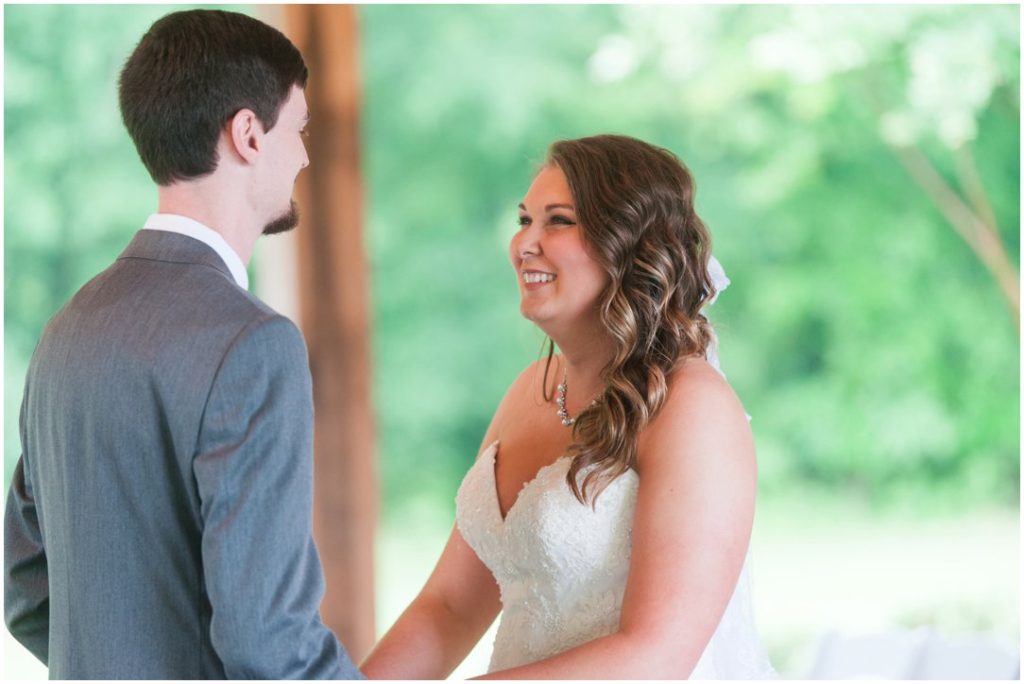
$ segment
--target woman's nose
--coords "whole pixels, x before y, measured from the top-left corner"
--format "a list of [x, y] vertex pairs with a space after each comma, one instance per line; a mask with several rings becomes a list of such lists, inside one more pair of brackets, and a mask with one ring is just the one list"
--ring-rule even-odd
[[513, 248], [514, 252], [520, 259], [524, 259], [530, 256], [536, 256], [540, 253], [539, 234], [539, 230], [532, 226], [527, 226], [516, 235], [513, 241]]

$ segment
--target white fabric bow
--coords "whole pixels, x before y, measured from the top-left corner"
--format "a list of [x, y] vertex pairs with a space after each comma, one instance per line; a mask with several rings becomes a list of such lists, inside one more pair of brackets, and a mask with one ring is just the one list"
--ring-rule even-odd
[[[724, 269], [715, 257], [711, 256], [709, 260], [708, 271], [716, 291], [715, 295], [702, 308], [701, 313], [703, 314], [705, 309], [716, 301], [719, 295], [732, 283], [725, 273]], [[711, 341], [706, 350], [706, 361], [724, 377], [724, 373], [721, 369], [718, 354], [718, 337], [712, 325], [711, 330]], [[746, 417], [749, 422], [752, 418], [747, 412]]]
[[713, 304], [717, 299], [720, 293], [726, 289], [731, 283], [719, 261], [712, 255], [709, 260], [708, 267], [708, 271], [716, 291], [715, 295], [712, 298], [704, 307]]
[[[728, 287], [731, 282], [719, 261], [712, 255], [709, 260], [708, 267], [708, 271], [716, 291], [714, 295], [701, 309], [701, 313], [705, 315], [705, 309], [715, 302], [720, 294]], [[711, 329], [712, 339], [706, 350], [706, 359], [724, 378], [724, 374], [721, 370], [718, 355], [718, 339], [713, 327]]]

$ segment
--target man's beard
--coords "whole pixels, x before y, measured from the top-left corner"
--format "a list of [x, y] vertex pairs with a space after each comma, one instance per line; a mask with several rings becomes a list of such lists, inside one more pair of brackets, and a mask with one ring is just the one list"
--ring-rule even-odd
[[291, 200], [289, 209], [265, 225], [262, 232], [263, 235], [270, 235], [277, 234], [289, 231], [293, 229], [298, 225], [299, 219], [299, 214], [298, 207], [295, 201]]

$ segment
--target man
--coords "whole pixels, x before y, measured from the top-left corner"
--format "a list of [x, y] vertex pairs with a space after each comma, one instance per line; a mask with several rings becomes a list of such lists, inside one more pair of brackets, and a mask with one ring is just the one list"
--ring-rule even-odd
[[52, 678], [357, 678], [361, 676], [317, 613], [323, 589], [322, 569], [311, 535], [312, 457], [312, 398], [306, 349], [298, 328], [247, 292], [246, 264], [258, 235], [294, 228], [298, 219], [291, 197], [295, 177], [309, 163], [301, 136], [308, 114], [303, 92], [308, 73], [299, 51], [278, 31], [242, 14], [194, 9], [165, 16], [152, 26], [123, 67], [119, 95], [123, 120], [158, 189], [158, 209], [113, 265], [85, 285], [47, 325], [29, 366], [20, 419], [22, 452], [7, 500], [4, 543], [5, 619], [10, 631], [46, 665]]

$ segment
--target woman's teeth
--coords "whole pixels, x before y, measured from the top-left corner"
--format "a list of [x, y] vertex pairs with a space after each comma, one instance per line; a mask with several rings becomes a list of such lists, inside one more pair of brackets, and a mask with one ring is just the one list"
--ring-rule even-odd
[[534, 283], [549, 282], [553, 281], [556, 277], [555, 275], [546, 273], [523, 273], [523, 279], [525, 283]]

